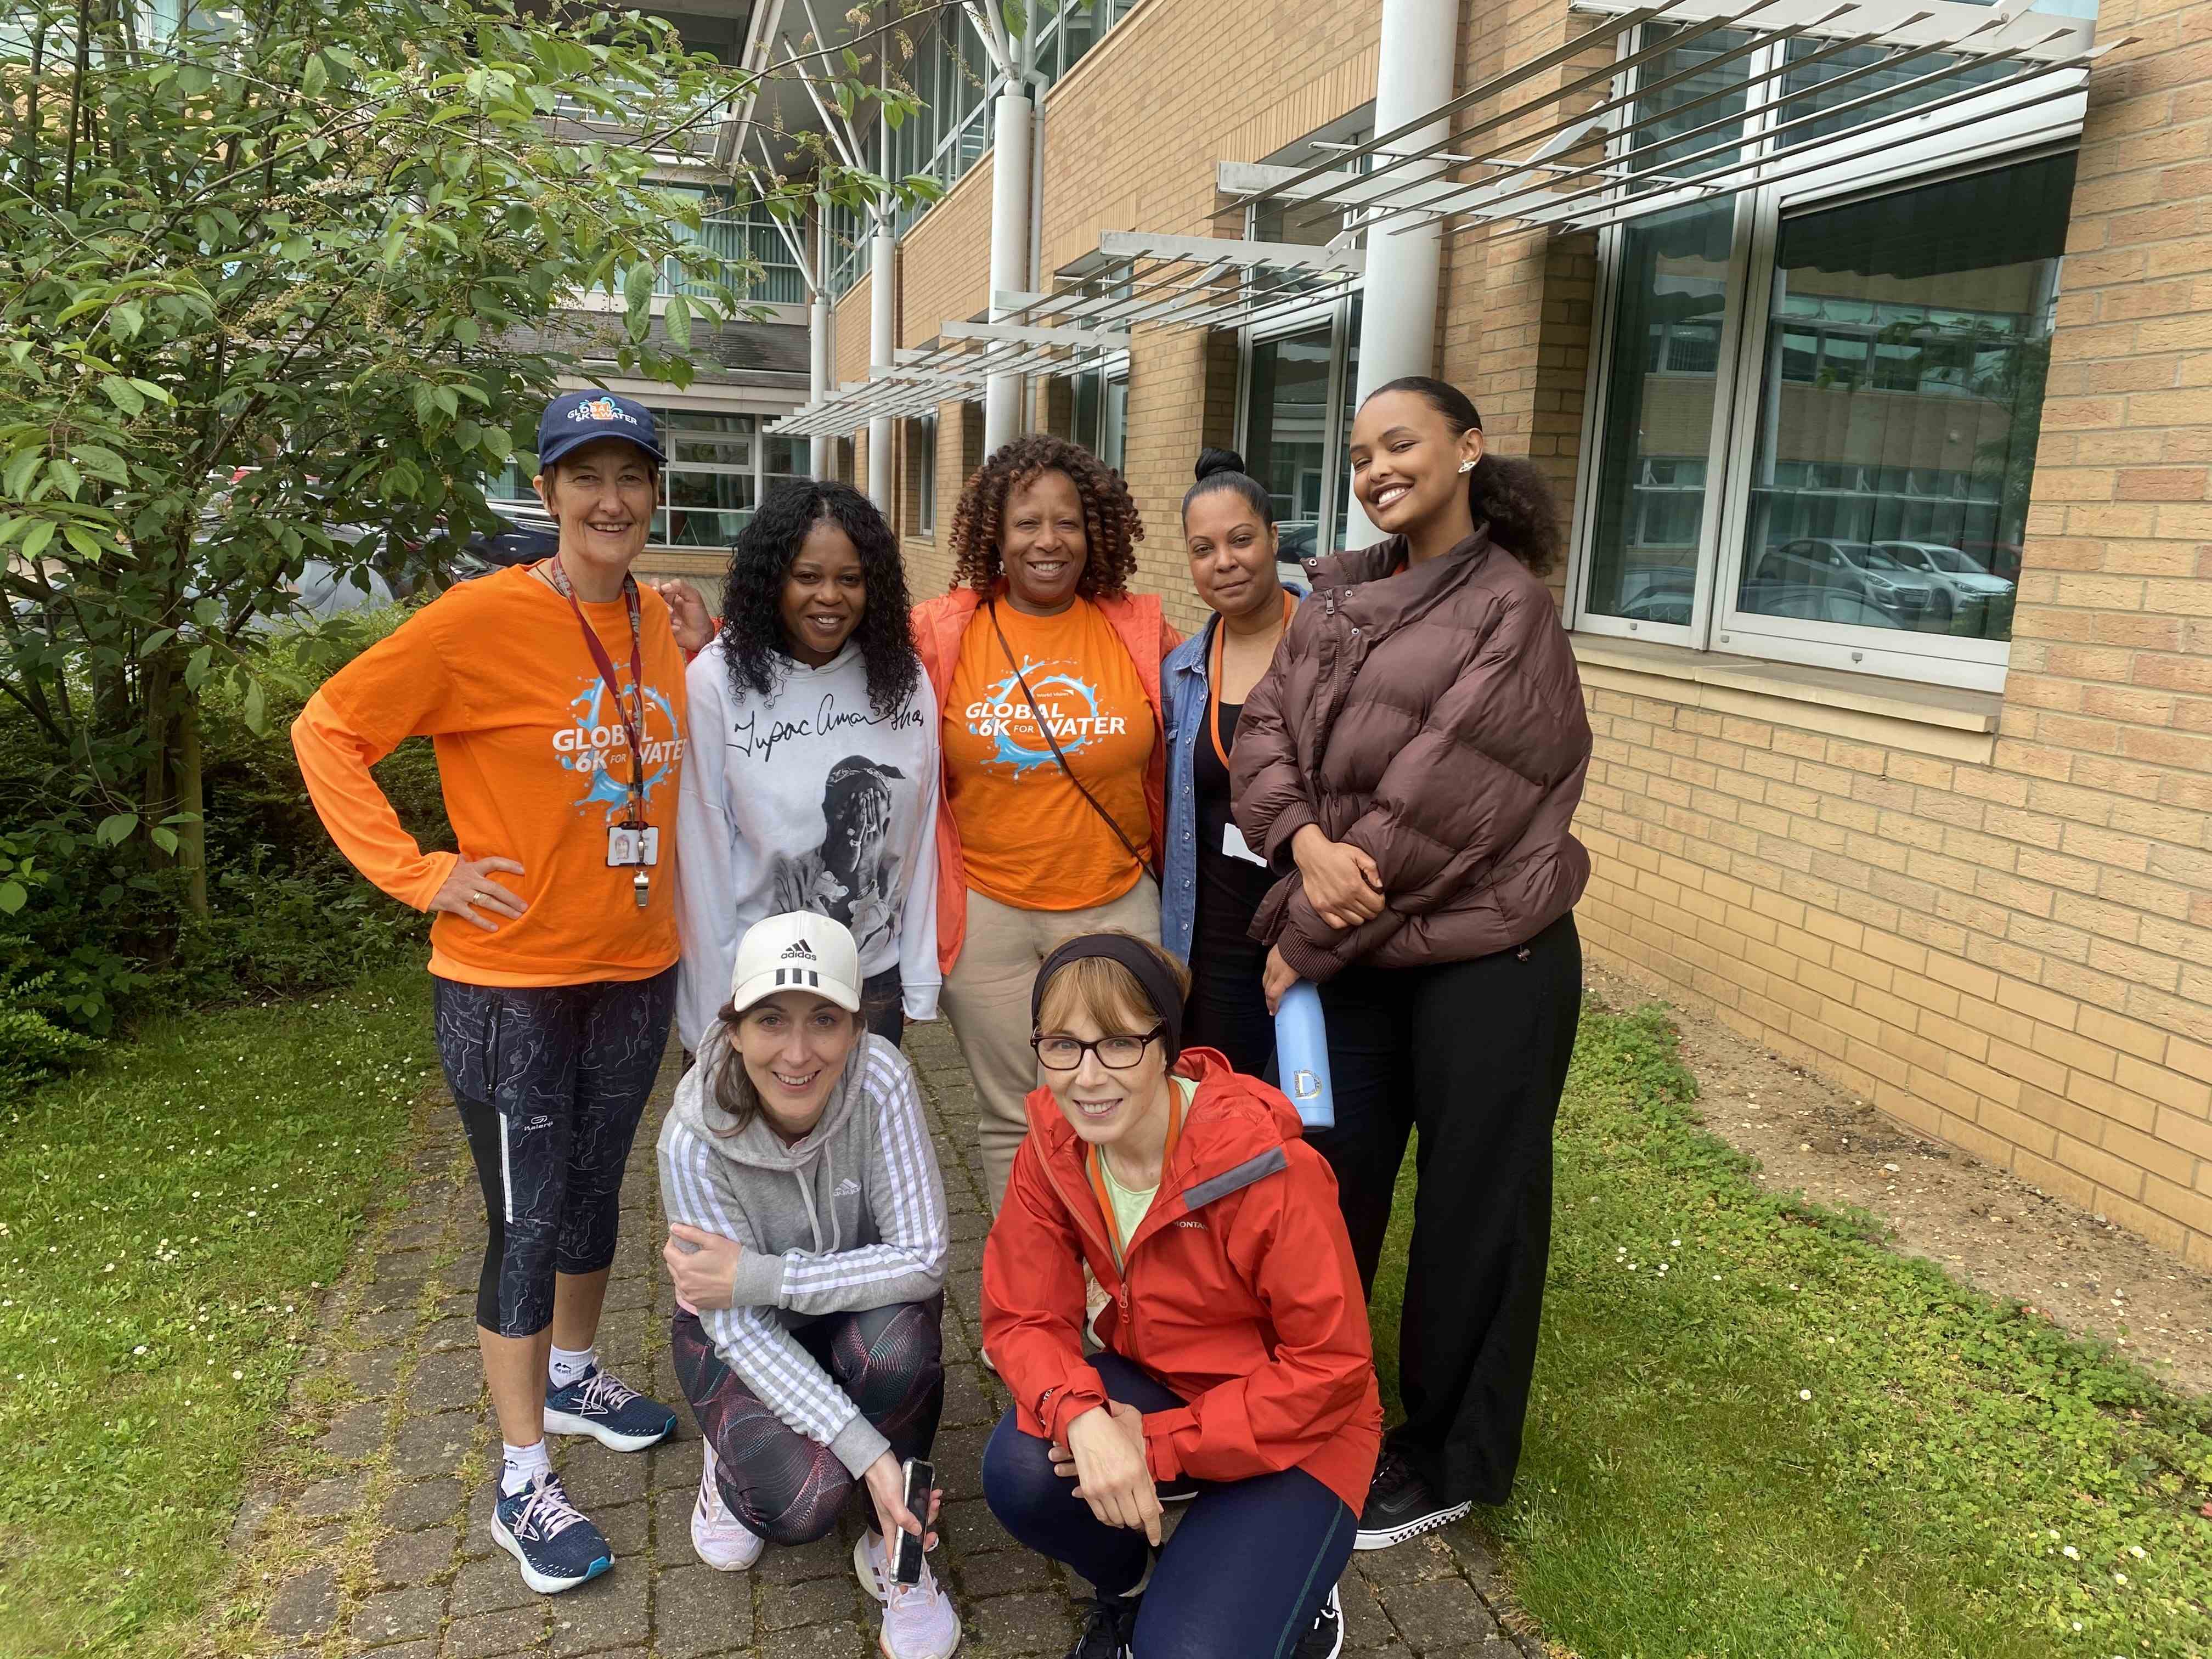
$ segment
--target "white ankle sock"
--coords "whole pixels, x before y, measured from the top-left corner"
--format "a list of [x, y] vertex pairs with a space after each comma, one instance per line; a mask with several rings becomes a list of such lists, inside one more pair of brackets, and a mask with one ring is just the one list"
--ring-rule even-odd
[[554, 1346], [550, 1350], [549, 1375], [552, 1386], [556, 1389], [568, 1386], [598, 1364], [598, 1356], [596, 1346], [574, 1351]]
[[521, 1446], [503, 1443], [503, 1466], [500, 1488], [501, 1496], [512, 1496], [540, 1477], [552, 1473], [545, 1441], [542, 1438], [530, 1445]]

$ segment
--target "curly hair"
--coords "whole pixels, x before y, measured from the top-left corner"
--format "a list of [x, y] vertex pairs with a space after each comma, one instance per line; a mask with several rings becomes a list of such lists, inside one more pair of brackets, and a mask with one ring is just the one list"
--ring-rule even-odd
[[1144, 536], [1142, 520], [1123, 480], [1083, 447], [1047, 434], [1028, 434], [993, 453], [969, 479], [956, 510], [951, 540], [956, 562], [951, 586], [969, 586], [987, 593], [1004, 574], [1000, 541], [1006, 503], [1013, 492], [1048, 471], [1060, 471], [1073, 483], [1084, 509], [1088, 556], [1076, 592], [1085, 599], [1121, 596], [1137, 565], [1134, 546]]
[[788, 670], [792, 654], [781, 614], [783, 592], [789, 572], [808, 534], [817, 523], [833, 521], [850, 538], [861, 560], [866, 605], [853, 636], [861, 651], [872, 709], [877, 718], [889, 717], [905, 705], [919, 683], [921, 666], [908, 629], [910, 603], [901, 556], [891, 531], [877, 507], [849, 484], [800, 478], [772, 489], [734, 545], [722, 598], [720, 638], [725, 647], [732, 690], [773, 697]]
[[[1553, 568], [1564, 546], [1563, 519], [1558, 500], [1546, 475], [1529, 460], [1498, 456], [1487, 449], [1468, 476], [1469, 505], [1477, 526], [1486, 523], [1492, 543], [1518, 558], [1535, 576], [1543, 577]], [[1456, 434], [1482, 428], [1479, 412], [1464, 392], [1449, 383], [1426, 376], [1407, 376], [1376, 387], [1362, 404], [1389, 392], [1411, 392], [1426, 400]]]

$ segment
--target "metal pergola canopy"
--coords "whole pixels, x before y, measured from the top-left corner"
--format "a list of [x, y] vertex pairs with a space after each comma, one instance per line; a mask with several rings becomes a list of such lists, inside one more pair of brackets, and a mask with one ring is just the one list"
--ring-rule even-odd
[[872, 419], [925, 415], [942, 402], [975, 400], [993, 377], [1011, 374], [1074, 375], [1128, 348], [1133, 331], [1242, 327], [1322, 303], [1363, 276], [1365, 257], [1359, 250], [1143, 233], [1107, 232], [1095, 251], [1061, 268], [1048, 294], [994, 294], [994, 320], [945, 322], [935, 337], [799, 410], [769, 428], [784, 436], [843, 435]]
[[[1328, 159], [1301, 168], [1224, 162], [1217, 183], [1231, 198], [1223, 214], [1269, 209], [1342, 215], [1341, 240], [1452, 222], [1465, 227], [1511, 225], [1504, 233], [1584, 231], [1826, 169], [1904, 141], [1925, 139], [2079, 94], [2087, 66], [2127, 40], [2094, 45], [2093, 22], [2006, 4], [1985, 6], [1947, 0], [1575, 0], [1575, 9], [1596, 18], [1588, 32], [1490, 78], [1434, 110], [1358, 145], [1329, 146]], [[1638, 86], [1632, 72], [1723, 30], [1717, 52]], [[1872, 61], [1845, 65], [1811, 86], [1790, 84], [1808, 68], [1870, 50]], [[1745, 73], [1705, 87], [1717, 68], [1741, 63]], [[1610, 46], [1601, 67], [1576, 69], [1577, 61]], [[1630, 32], [1656, 22], [1667, 27], [1637, 39]], [[1475, 111], [1457, 131], [1437, 131]]]

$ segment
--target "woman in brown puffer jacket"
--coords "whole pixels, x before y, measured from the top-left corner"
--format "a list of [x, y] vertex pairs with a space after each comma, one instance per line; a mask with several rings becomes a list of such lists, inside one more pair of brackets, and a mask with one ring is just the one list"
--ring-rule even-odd
[[1419, 1127], [1419, 1179], [1401, 1323], [1401, 1382], [1407, 1421], [1390, 1432], [1361, 1522], [1358, 1548], [1382, 1548], [1507, 1498], [1519, 1455], [1548, 1255], [1554, 1121], [1577, 1025], [1582, 957], [1571, 910], [1588, 881], [1589, 856], [1569, 832], [1592, 748], [1577, 668], [1543, 573], [1558, 553], [1559, 514], [1542, 478], [1528, 465], [1486, 456], [1477, 410], [1456, 387], [1420, 376], [1380, 386], [1359, 407], [1350, 446], [1355, 495], [1388, 540], [1319, 562], [1316, 588], [1244, 708], [1233, 757], [1234, 813], [1245, 836], [1281, 874], [1253, 925], [1267, 943], [1269, 1005], [1299, 976], [1319, 984], [1327, 1022], [1336, 1123], [1307, 1136], [1333, 1165], [1358, 1264], [1370, 1292], [1409, 1130]]

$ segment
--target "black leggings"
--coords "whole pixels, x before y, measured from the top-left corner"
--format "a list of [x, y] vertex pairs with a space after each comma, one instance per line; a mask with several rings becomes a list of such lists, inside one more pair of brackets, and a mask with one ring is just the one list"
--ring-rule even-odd
[[[672, 1326], [674, 1370], [704, 1439], [713, 1449], [721, 1500], [750, 1531], [778, 1545], [799, 1545], [826, 1536], [857, 1482], [830, 1448], [789, 1427], [725, 1364], [696, 1316], [679, 1310]], [[921, 1302], [821, 1316], [793, 1329], [793, 1335], [836, 1382], [870, 1423], [888, 1440], [896, 1459], [928, 1456], [944, 1405], [940, 1294]]]
[[1551, 1228], [1553, 1125], [1576, 1037], [1582, 990], [1582, 954], [1571, 914], [1517, 947], [1470, 961], [1396, 969], [1353, 966], [1322, 986], [1336, 1122], [1306, 1136], [1330, 1163], [1363, 1283], [1371, 1291], [1410, 1130], [1419, 1128], [1416, 1190], [1401, 1327], [1401, 1375], [1407, 1422], [1389, 1432], [1389, 1444], [1447, 1501], [1505, 1502], [1517, 1466], [1538, 1337]]
[[437, 1046], [477, 1170], [486, 1209], [488, 1240], [480, 1273], [476, 1319], [483, 1328], [508, 1338], [535, 1335], [551, 1322], [556, 1274], [585, 1275], [609, 1267], [615, 1255], [621, 1183], [635, 1134], [666, 1048], [678, 972], [672, 967], [646, 980], [547, 987], [493, 987], [435, 979], [434, 1004]]

